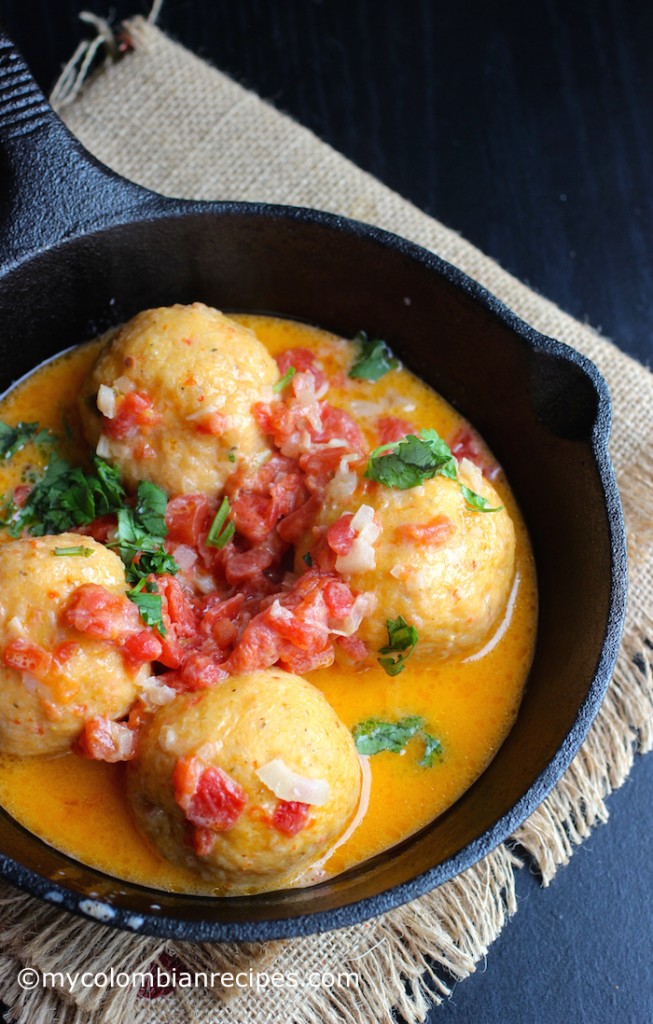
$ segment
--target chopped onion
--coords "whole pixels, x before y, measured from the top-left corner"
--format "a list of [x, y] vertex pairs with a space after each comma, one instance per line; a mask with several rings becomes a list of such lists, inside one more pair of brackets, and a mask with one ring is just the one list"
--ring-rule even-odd
[[174, 550], [174, 559], [178, 566], [183, 570], [188, 570], [194, 566], [198, 557], [197, 552], [187, 545], [179, 544]]
[[113, 389], [119, 393], [123, 394], [134, 391], [136, 387], [135, 383], [129, 378], [126, 376], [120, 376], [113, 381]]
[[483, 474], [481, 470], [477, 465], [467, 458], [463, 457], [460, 462], [458, 468], [459, 476], [462, 476], [463, 480], [470, 488], [478, 493], [483, 485]]
[[13, 616], [7, 623], [7, 632], [14, 637], [24, 637], [26, 634], [25, 626], [22, 620], [17, 616]]
[[173, 688], [166, 685], [161, 681], [162, 677], [152, 676], [147, 676], [140, 684], [140, 696], [144, 703], [149, 707], [158, 707], [168, 703], [174, 699], [176, 692]]
[[320, 806], [328, 802], [330, 791], [329, 783], [324, 779], [310, 779], [291, 770], [281, 758], [275, 758], [261, 767], [256, 773], [263, 783], [280, 799], [286, 801], [296, 801], [316, 806]]
[[177, 741], [177, 732], [170, 726], [164, 726], [161, 730], [159, 736], [159, 745], [165, 752], [174, 752]]
[[339, 573], [348, 574], [370, 571], [376, 569], [376, 558], [373, 546], [383, 531], [374, 518], [374, 509], [370, 506], [363, 504], [359, 508], [351, 520], [350, 526], [356, 535], [349, 551], [345, 554], [337, 556], [335, 568]]
[[99, 387], [96, 400], [98, 410], [108, 419], [113, 419], [116, 415], [116, 394], [114, 390], [106, 385], [102, 384]]
[[375, 594], [371, 592], [364, 592], [356, 597], [350, 612], [341, 623], [341, 629], [332, 629], [331, 632], [335, 635], [346, 637], [351, 636], [356, 633], [360, 626], [363, 619], [375, 610], [377, 603], [377, 599]]
[[106, 459], [111, 457], [113, 453], [110, 441], [106, 436], [102, 434], [99, 439], [96, 449], [96, 454], [101, 458]]

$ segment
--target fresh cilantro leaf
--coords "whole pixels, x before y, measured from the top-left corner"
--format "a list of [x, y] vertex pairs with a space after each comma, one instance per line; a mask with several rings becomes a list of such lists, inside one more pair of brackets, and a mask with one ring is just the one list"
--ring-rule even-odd
[[99, 459], [94, 460], [95, 473], [85, 474], [79, 467], [71, 467], [67, 461], [52, 453], [42, 478], [35, 483], [21, 507], [15, 507], [10, 517], [4, 516], [2, 524], [16, 538], [25, 530], [36, 536], [61, 533], [89, 523], [99, 516], [115, 511], [124, 498], [124, 492], [113, 469]]
[[393, 677], [401, 673], [405, 666], [405, 662], [414, 650], [419, 638], [415, 627], [407, 623], [403, 616], [399, 616], [396, 620], [388, 619], [386, 623], [388, 635], [388, 644], [380, 649], [379, 654], [384, 655], [390, 655], [390, 657], [378, 657], [378, 661], [388, 675]]
[[449, 448], [434, 430], [424, 430], [418, 435], [409, 434], [402, 440], [381, 446], [373, 451], [370, 456], [365, 476], [386, 486], [402, 490], [412, 488], [437, 475], [443, 475], [451, 479], [456, 479], [457, 471], [456, 461]]
[[142, 481], [138, 484], [135, 511], [135, 517], [145, 531], [155, 536], [163, 538], [167, 535], [167, 528], [165, 524], [165, 516], [167, 505], [167, 495], [160, 487], [148, 481]]
[[419, 766], [431, 768], [437, 763], [441, 762], [443, 758], [442, 746], [441, 741], [431, 734], [422, 730], [422, 737], [424, 741], [424, 752], [422, 757], [419, 762]]
[[129, 582], [136, 582], [150, 575], [174, 574], [179, 570], [174, 557], [165, 550], [164, 541], [168, 531], [165, 522], [165, 514], [167, 503], [165, 492], [155, 485], [147, 481], [141, 481], [138, 486], [135, 508], [122, 507], [118, 511], [117, 545], [126, 568], [126, 574]]
[[127, 591], [126, 596], [138, 607], [141, 618], [145, 625], [155, 627], [164, 638], [167, 633], [162, 616], [162, 598], [155, 583], [147, 580], [143, 576], [135, 587]]
[[229, 451], [227, 456], [228, 460], [232, 463], [235, 463], [236, 459], [235, 450], [236, 452], [236, 446], [233, 446]]
[[47, 429], [40, 430], [38, 422], [20, 422], [16, 425], [12, 426], [0, 421], [0, 459], [8, 460], [30, 442], [34, 442], [40, 447], [54, 443], [55, 439], [54, 435]]
[[410, 739], [418, 733], [422, 727], [424, 720], [418, 716], [407, 716], [396, 722], [392, 722], [371, 718], [355, 726], [353, 735], [357, 751], [362, 755], [372, 755], [385, 751], [399, 753], [404, 749]]
[[286, 373], [273, 387], [273, 393], [277, 394], [284, 390], [296, 374], [296, 368], [291, 365]]
[[431, 768], [443, 759], [442, 746], [440, 741], [424, 729], [424, 719], [419, 716], [407, 716], [394, 722], [371, 718], [356, 725], [353, 730], [353, 736], [357, 751], [361, 755], [371, 756], [386, 751], [397, 753], [402, 753], [413, 738], [418, 737], [424, 741], [424, 753], [418, 764], [422, 767]]
[[399, 364], [385, 341], [379, 339], [375, 340], [369, 340], [365, 331], [360, 331], [353, 340], [359, 344], [359, 353], [353, 365], [349, 371], [348, 376], [353, 379], [363, 379], [371, 381], [377, 381], [387, 373], [397, 368]]
[[310, 552], [306, 552], [302, 557], [307, 566], [310, 568], [313, 566], [313, 560]]
[[235, 533], [235, 524], [228, 518], [230, 511], [230, 505], [227, 497], [225, 497], [222, 502], [209, 531], [206, 542], [207, 546], [214, 547], [220, 549], [224, 548], [227, 543]]
[[56, 547], [53, 551], [53, 556], [80, 556], [88, 558], [94, 554], [93, 549], [79, 545], [65, 548]]
[[466, 503], [474, 510], [482, 512], [498, 512], [503, 510], [503, 506], [493, 507], [489, 507], [489, 501], [481, 495], [473, 491], [461, 483], [460, 488]]

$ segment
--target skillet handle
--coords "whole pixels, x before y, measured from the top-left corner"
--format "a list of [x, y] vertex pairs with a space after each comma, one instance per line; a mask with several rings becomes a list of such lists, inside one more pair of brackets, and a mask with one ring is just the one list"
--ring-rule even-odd
[[6, 269], [27, 255], [86, 231], [124, 223], [128, 215], [140, 210], [144, 215], [162, 198], [116, 175], [90, 155], [67, 129], [49, 105], [15, 46], [0, 25], [0, 230], [0, 270]]

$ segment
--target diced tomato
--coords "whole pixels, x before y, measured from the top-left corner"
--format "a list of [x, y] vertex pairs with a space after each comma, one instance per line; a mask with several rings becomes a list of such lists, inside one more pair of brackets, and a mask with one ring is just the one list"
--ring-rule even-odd
[[113, 721], [104, 717], [96, 716], [86, 721], [81, 734], [75, 746], [75, 751], [85, 758], [113, 763], [132, 760], [137, 756], [137, 733], [126, 724]]
[[376, 425], [381, 445], [386, 444], [402, 440], [407, 434], [416, 434], [415, 427], [410, 422], [402, 418], [387, 416], [382, 416], [377, 419]]
[[322, 651], [303, 651], [287, 642], [282, 648], [279, 655], [279, 663], [286, 669], [299, 675], [329, 667], [334, 663], [335, 658], [334, 647], [330, 644]]
[[353, 513], [345, 513], [334, 523], [328, 529], [326, 535], [326, 539], [329, 546], [337, 555], [345, 555], [349, 553], [356, 536], [350, 525], [353, 518]]
[[103, 434], [115, 440], [124, 440], [135, 435], [142, 429], [151, 426], [157, 419], [151, 398], [145, 393], [140, 391], [130, 391], [119, 400], [115, 417], [111, 419], [103, 418]]
[[302, 830], [307, 824], [310, 812], [310, 805], [302, 802], [280, 800], [277, 805], [271, 820], [272, 826], [279, 831], [288, 836], [293, 836]]
[[364, 662], [368, 656], [368, 649], [365, 643], [354, 635], [349, 637], [337, 637], [336, 642], [341, 649], [348, 655], [350, 659], [356, 663]]
[[9, 642], [3, 652], [3, 660], [8, 667], [20, 672], [27, 672], [42, 680], [49, 674], [52, 666], [52, 655], [37, 644], [23, 638], [17, 638]]
[[491, 456], [477, 433], [470, 426], [464, 426], [459, 429], [451, 440], [449, 446], [454, 456], [459, 460], [467, 458], [481, 469], [486, 479], [493, 480], [497, 477], [501, 470], [499, 465]]
[[227, 673], [215, 656], [210, 653], [199, 651], [190, 654], [184, 658], [179, 673], [179, 679], [185, 691], [191, 691], [205, 689], [216, 685], [227, 677]]
[[201, 536], [210, 526], [211, 511], [207, 497], [202, 494], [184, 494], [170, 500], [167, 505], [165, 517], [165, 521], [168, 532], [168, 539], [176, 543], [184, 544], [190, 547], [197, 547]]
[[20, 484], [13, 490], [13, 501], [17, 508], [21, 508], [23, 507], [32, 489], [32, 485]]
[[231, 517], [238, 532], [253, 544], [265, 539], [276, 526], [279, 520], [293, 512], [304, 503], [308, 496], [297, 462], [280, 455], [272, 457], [254, 474], [241, 471], [232, 475], [227, 484], [226, 490], [231, 506]]
[[443, 513], [424, 523], [407, 523], [396, 527], [395, 532], [398, 539], [404, 541], [411, 541], [422, 544], [437, 545], [444, 543], [455, 531], [455, 526], [452, 520]]
[[75, 532], [85, 536], [90, 536], [101, 543], [106, 543], [110, 534], [117, 526], [117, 517], [113, 514], [107, 514], [96, 519], [84, 526], [75, 527]]
[[332, 479], [340, 464], [342, 457], [348, 452], [346, 447], [324, 447], [300, 456], [299, 464], [305, 475], [306, 488], [313, 494], [321, 496], [328, 483]]
[[326, 377], [323, 371], [318, 364], [316, 355], [308, 349], [301, 347], [296, 347], [279, 354], [276, 359], [280, 374], [283, 378], [292, 365], [297, 372], [311, 372], [315, 378], [315, 385], [318, 390], [323, 386], [326, 381]]
[[160, 660], [163, 650], [162, 638], [151, 629], [145, 629], [127, 638], [123, 644], [123, 653], [128, 661], [139, 667], [144, 662]]
[[261, 576], [263, 573], [279, 566], [288, 546], [281, 540], [276, 532], [271, 532], [264, 542], [241, 553], [234, 549], [225, 556], [224, 564], [225, 578], [230, 585], [237, 586]]
[[293, 544], [297, 543], [313, 524], [319, 511], [320, 506], [319, 499], [313, 494], [304, 504], [283, 518], [278, 524], [277, 531], [281, 538], [288, 543]]
[[366, 451], [366, 444], [362, 433], [357, 423], [349, 413], [328, 403], [321, 402], [322, 432], [315, 437], [315, 442], [322, 443], [337, 438], [347, 441], [347, 450], [363, 455]]
[[199, 758], [192, 756], [178, 758], [173, 774], [173, 783], [176, 801], [191, 824], [214, 831], [225, 831], [233, 827], [243, 810], [247, 801], [247, 793], [238, 783], [219, 767], [211, 765], [207, 767]]
[[260, 616], [256, 616], [247, 625], [236, 648], [224, 664], [225, 670], [231, 674], [240, 674], [245, 672], [268, 668], [276, 663], [279, 656], [280, 638], [277, 632]]
[[200, 631], [206, 635], [210, 634], [216, 622], [223, 620], [236, 620], [245, 602], [245, 596], [242, 592], [225, 599], [217, 595], [211, 595], [204, 603], [201, 620]]
[[113, 641], [122, 644], [130, 635], [141, 630], [139, 611], [135, 604], [122, 595], [113, 593], [105, 587], [97, 584], [86, 583], [74, 590], [63, 613], [64, 621], [73, 628], [95, 639]]
[[324, 600], [331, 615], [338, 619], [345, 619], [350, 612], [354, 604], [354, 597], [349, 587], [343, 582], [336, 580], [332, 580], [327, 583], [324, 589]]
[[81, 649], [81, 645], [73, 641], [67, 641], [56, 645], [52, 653], [54, 663], [58, 667], [64, 666], [66, 662], [79, 653]]
[[229, 425], [229, 421], [228, 417], [216, 411], [207, 413], [196, 421], [196, 430], [201, 433], [220, 437], [224, 434]]
[[164, 609], [170, 624], [175, 626], [175, 637], [182, 638], [195, 635], [198, 630], [198, 622], [194, 610], [181, 585], [175, 577], [167, 574], [151, 577], [163, 599]]
[[194, 851], [197, 856], [202, 857], [208, 856], [212, 851], [215, 844], [215, 832], [208, 828], [196, 826], [191, 826], [191, 844]]

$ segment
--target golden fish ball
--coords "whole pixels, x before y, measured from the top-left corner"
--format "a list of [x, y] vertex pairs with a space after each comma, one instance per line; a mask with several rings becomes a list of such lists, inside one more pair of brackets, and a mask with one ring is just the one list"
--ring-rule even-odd
[[269, 890], [289, 882], [328, 850], [352, 818], [360, 799], [361, 769], [352, 736], [323, 695], [301, 677], [274, 668], [229, 678], [211, 689], [182, 695], [156, 713], [142, 735], [138, 757], [128, 768], [128, 796], [139, 827], [169, 861], [188, 868], [229, 894]]
[[217, 493], [238, 464], [255, 465], [268, 454], [268, 447], [251, 410], [256, 402], [269, 400], [279, 375], [276, 363], [251, 330], [202, 303], [156, 308], [140, 313], [114, 333], [100, 354], [84, 386], [79, 405], [85, 436], [103, 458], [119, 468], [126, 486], [133, 489], [140, 480], [150, 480], [172, 496], [188, 492]]
[[[67, 532], [61, 535], [19, 539], [0, 545], [0, 752], [21, 755], [51, 754], [66, 751], [79, 736], [87, 720], [96, 716], [117, 719], [125, 715], [136, 697], [139, 680], [150, 672], [147, 664], [137, 673], [127, 670], [117, 644], [92, 638], [72, 627], [64, 615], [71, 595], [83, 584], [96, 584], [116, 595], [124, 595], [126, 588], [124, 569], [119, 556], [89, 537]], [[81, 547], [91, 554], [86, 556], [54, 553]]]
[[[355, 512], [365, 505], [367, 512], [358, 514], [358, 519], [373, 521], [372, 543], [366, 543], [364, 529], [362, 559], [360, 542], [355, 541], [350, 552], [337, 558], [336, 567], [355, 591], [372, 593], [376, 599], [374, 610], [363, 619], [356, 635], [368, 645], [373, 656], [389, 642], [387, 622], [401, 617], [417, 629], [419, 639], [411, 657], [418, 660], [438, 659], [473, 651], [484, 644], [505, 610], [513, 582], [515, 567], [515, 530], [507, 510], [481, 512], [469, 506], [460, 487], [461, 483], [485, 498], [490, 508], [499, 508], [502, 503], [497, 491], [466, 458], [459, 467], [459, 482], [439, 475], [416, 487], [400, 490], [365, 481], [345, 504], [325, 501], [318, 523], [318, 530], [335, 523], [344, 512]], [[301, 571], [301, 557], [315, 539], [307, 537], [298, 551], [295, 571]]]

